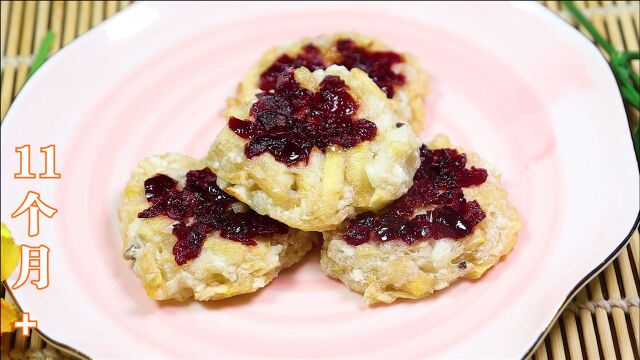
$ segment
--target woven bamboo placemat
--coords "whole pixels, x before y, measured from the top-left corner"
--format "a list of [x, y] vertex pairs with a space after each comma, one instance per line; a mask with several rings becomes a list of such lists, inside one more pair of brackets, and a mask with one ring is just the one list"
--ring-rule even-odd
[[[534, 355], [534, 359], [598, 359], [640, 359], [640, 314], [639, 293], [640, 239], [637, 230], [627, 247], [623, 249], [616, 260], [586, 286], [566, 308]], [[54, 53], [74, 39], [130, 4], [130, 1], [1, 1], [1, 90], [0, 119], [4, 117], [11, 103], [27, 79], [28, 69], [47, 30], [53, 30], [56, 34], [50, 53]], [[577, 1], [576, 3], [593, 22], [597, 29], [609, 39], [617, 49], [638, 50], [640, 38], [640, 1]], [[3, 335], [0, 342], [3, 357], [20, 358], [74, 357], [58, 349], [34, 331], [29, 339], [17, 333]], [[564, 18], [570, 18], [559, 1], [543, 1], [544, 5]], [[629, 119], [634, 123], [638, 121], [638, 111], [628, 108]], [[640, 69], [640, 61], [635, 61], [634, 67]], [[1, 292], [4, 298], [5, 292], [2, 287]]]

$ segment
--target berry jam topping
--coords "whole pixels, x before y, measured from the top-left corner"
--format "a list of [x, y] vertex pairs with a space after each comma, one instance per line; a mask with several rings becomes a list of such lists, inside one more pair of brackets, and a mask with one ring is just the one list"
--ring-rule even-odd
[[342, 65], [349, 69], [356, 68], [360, 69], [367, 73], [370, 77], [387, 96], [389, 98], [393, 97], [395, 93], [395, 86], [403, 85], [405, 81], [404, 75], [396, 73], [392, 70], [392, 66], [397, 63], [401, 63], [404, 61], [401, 55], [390, 51], [376, 51], [372, 52], [357, 46], [350, 38], [337, 41], [336, 46], [342, 57], [336, 64]]
[[350, 94], [344, 81], [336, 76], [325, 76], [316, 92], [303, 88], [294, 78], [293, 69], [289, 68], [279, 74], [275, 89], [257, 94], [257, 100], [250, 109], [251, 120], [242, 120], [232, 117], [229, 121], [229, 128], [239, 136], [249, 140], [245, 147], [245, 154], [249, 158], [268, 152], [278, 161], [289, 166], [301, 161], [307, 162], [311, 151], [314, 147], [323, 151], [333, 145], [350, 148], [375, 137], [378, 129], [373, 122], [362, 119], [353, 119], [359, 105]]
[[[485, 218], [485, 214], [477, 201], [466, 201], [462, 188], [483, 184], [487, 178], [487, 170], [473, 167], [466, 169], [466, 156], [453, 149], [430, 150], [424, 144], [420, 150], [421, 164], [413, 179], [414, 183], [407, 193], [377, 214], [367, 212], [359, 215], [349, 223], [343, 240], [352, 245], [359, 245], [369, 241], [378, 241], [401, 240], [408, 244], [425, 239], [439, 239], [446, 238], [459, 239], [471, 233], [474, 226]], [[419, 209], [426, 209], [423, 214], [414, 216], [414, 212]]]
[[251, 210], [244, 212], [235, 212], [230, 206], [238, 201], [224, 192], [216, 184], [216, 176], [208, 167], [201, 170], [191, 170], [187, 172], [185, 186], [180, 191], [177, 187], [178, 182], [164, 174], [158, 174], [146, 180], [144, 184], [146, 200], [152, 205], [138, 214], [138, 218], [151, 218], [163, 215], [178, 221], [173, 227], [173, 235], [178, 238], [173, 250], [177, 265], [182, 265], [198, 256], [202, 248], [204, 240], [209, 233], [219, 231], [221, 237], [248, 245], [256, 245], [255, 236], [263, 235], [282, 234], [288, 232], [288, 227], [266, 216], [261, 215]]
[[294, 58], [293, 58], [286, 54], [282, 55], [276, 59], [274, 63], [261, 74], [259, 86], [261, 90], [266, 91], [275, 89], [276, 87], [279, 75], [288, 69], [295, 69], [301, 67], [305, 67], [312, 71], [325, 68], [324, 59], [319, 49], [311, 43], [302, 48], [301, 53]]
[[[335, 64], [344, 66], [349, 69], [356, 68], [363, 70], [390, 99], [395, 95], [395, 87], [403, 85], [405, 81], [404, 75], [396, 73], [391, 69], [393, 65], [404, 61], [403, 56], [391, 51], [370, 51], [356, 45], [354, 41], [349, 39], [344, 39], [336, 41], [336, 48], [340, 55]], [[311, 43], [302, 48], [301, 52], [294, 58], [286, 54], [282, 55], [268, 68], [260, 75], [259, 88], [264, 91], [272, 90], [276, 88], [279, 75], [289, 69], [295, 69], [303, 66], [312, 71], [319, 69], [324, 69], [329, 66], [318, 48]]]

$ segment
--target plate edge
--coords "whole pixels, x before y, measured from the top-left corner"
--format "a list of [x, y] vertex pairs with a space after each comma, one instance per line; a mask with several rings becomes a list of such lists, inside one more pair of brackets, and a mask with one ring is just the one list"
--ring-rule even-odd
[[[635, 231], [638, 230], [640, 223], [640, 209], [629, 233], [614, 250], [596, 267], [589, 272], [580, 280], [576, 284], [556, 311], [551, 320], [522, 357], [523, 359], [532, 357], [538, 346], [544, 341], [544, 337], [549, 333], [552, 327], [565, 309], [577, 293], [614, 261], [623, 249], [629, 242]], [[567, 29], [575, 34], [588, 39], [584, 34], [570, 24], [560, 15], [541, 4], [537, 3], [542, 12], [561, 22]], [[622, 97], [620, 86], [613, 72], [609, 66], [610, 74], [613, 78], [617, 88], [619, 97], [622, 100]], [[596, 45], [589, 41], [589, 46], [596, 50], [597, 54], [608, 64], [608, 62], [604, 56], [599, 50]], [[633, 149], [633, 141], [631, 151], [634, 151], [634, 156], [636, 160], [636, 165], [640, 173], [640, 165], [637, 155]], [[629, 121], [629, 115], [625, 108], [625, 116], [628, 125]], [[623, 107], [626, 105], [621, 100]]]

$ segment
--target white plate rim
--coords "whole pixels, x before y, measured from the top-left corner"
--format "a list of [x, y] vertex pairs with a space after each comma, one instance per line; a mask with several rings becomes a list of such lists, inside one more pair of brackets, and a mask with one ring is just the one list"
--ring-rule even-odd
[[[620, 253], [629, 243], [631, 238], [640, 225], [640, 211], [639, 211], [628, 234], [602, 262], [580, 279], [567, 295], [564, 301], [558, 305], [553, 316], [548, 324], [522, 356], [523, 359], [532, 356], [537, 348], [551, 329], [566, 307], [573, 299], [575, 295], [617, 258]], [[43, 70], [51, 66], [62, 58], [61, 54], [66, 54], [70, 47], [76, 46], [78, 40], [104, 27], [120, 18], [124, 14], [140, 6], [139, 2], [133, 4], [106, 19], [96, 26], [72, 40], [46, 60], [31, 78], [42, 76]], [[538, 2], [532, 2], [543, 10], [543, 16], [560, 23], [579, 41], [585, 41], [605, 62], [609, 63], [595, 44], [588, 40], [588, 38], [559, 15]], [[58, 341], [50, 337], [40, 329], [33, 330], [57, 349], [84, 359], [92, 359], [88, 355], [70, 345]], [[30, 90], [35, 85], [36, 81], [26, 81], [14, 98], [12, 105], [21, 100]], [[22, 313], [23, 310], [6, 280], [2, 282], [6, 293]], [[607, 75], [616, 83], [618, 91], [617, 97], [620, 104], [624, 105], [620, 87], [610, 67]], [[14, 107], [10, 106], [2, 123], [4, 124], [10, 116]], [[636, 156], [636, 165], [640, 173], [640, 163]], [[628, 125], [628, 114], [625, 110], [625, 117]], [[630, 151], [634, 151], [632, 145]]]

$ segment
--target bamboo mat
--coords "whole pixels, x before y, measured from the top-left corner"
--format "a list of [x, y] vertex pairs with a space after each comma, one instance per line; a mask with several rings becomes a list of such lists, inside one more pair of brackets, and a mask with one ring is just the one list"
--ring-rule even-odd
[[[584, 288], [563, 312], [533, 356], [534, 359], [599, 359], [640, 359], [640, 314], [639, 293], [640, 239], [636, 230], [627, 248], [623, 249], [618, 258]], [[2, 58], [0, 119], [4, 117], [11, 103], [27, 79], [28, 69], [46, 32], [51, 29], [56, 35], [51, 50], [52, 54], [71, 41], [128, 5], [131, 1], [1, 1], [1, 50]], [[640, 5], [639, 1], [576, 1], [601, 33], [605, 35], [617, 49], [635, 50], [639, 49]], [[58, 352], [55, 346], [34, 332], [29, 339], [19, 334], [4, 335], [0, 341], [3, 357], [8, 353], [13, 358], [45, 358], [74, 356]], [[546, 6], [563, 17], [569, 18], [559, 1], [543, 1]], [[628, 108], [628, 116], [633, 123], [638, 122], [638, 112]], [[640, 61], [634, 61], [635, 70], [640, 68]]]

